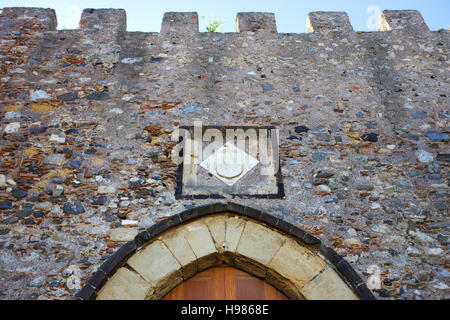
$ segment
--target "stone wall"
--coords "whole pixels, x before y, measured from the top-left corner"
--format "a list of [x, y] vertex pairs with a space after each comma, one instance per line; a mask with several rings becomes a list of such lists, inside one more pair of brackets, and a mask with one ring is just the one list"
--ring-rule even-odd
[[191, 125], [195, 118], [207, 125], [267, 125], [280, 127], [280, 151], [285, 199], [230, 199], [265, 211], [311, 233], [345, 257], [362, 278], [366, 280], [368, 266], [375, 264], [381, 269], [382, 287], [374, 296], [385, 299], [449, 299], [448, 241], [449, 81], [449, 30], [430, 31], [417, 11], [384, 11], [378, 32], [355, 32], [345, 12], [315, 12], [308, 15], [307, 33], [277, 33], [274, 15], [267, 13], [238, 13], [236, 21], [237, 33], [199, 33], [197, 13], [165, 13], [160, 33], [126, 32], [126, 11], [109, 9], [85, 9], [77, 30], [57, 30], [56, 14], [52, 9], [28, 8], [4, 8], [0, 16], [0, 87], [1, 136], [0, 182], [0, 299], [72, 299], [83, 284], [120, 245], [151, 225], [186, 208], [211, 203], [213, 199], [175, 200], [176, 166], [168, 159], [175, 144], [169, 136], [178, 124]]

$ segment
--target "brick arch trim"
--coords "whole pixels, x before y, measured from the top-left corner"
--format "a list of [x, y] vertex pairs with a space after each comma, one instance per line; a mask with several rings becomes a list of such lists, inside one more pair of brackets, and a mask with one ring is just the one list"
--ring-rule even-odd
[[[320, 240], [297, 227], [260, 210], [230, 202], [219, 202], [189, 209], [165, 219], [138, 234], [134, 239], [121, 246], [110, 258], [106, 260], [87, 282], [77, 295], [76, 299], [87, 300], [132, 298], [120, 295], [127, 292], [126, 287], [132, 283], [134, 298], [158, 299], [182, 282], [205, 269], [223, 263], [236, 267], [256, 276], [261, 277], [292, 299], [351, 299], [374, 300], [375, 298], [364, 282], [347, 261], [333, 250], [322, 244]], [[233, 245], [232, 235], [222, 241], [218, 235], [221, 222], [231, 226], [243, 224], [239, 234], [239, 241]], [[162, 262], [168, 272], [158, 276], [154, 269], [158, 267], [153, 263]], [[291, 259], [290, 264], [300, 264], [289, 268], [286, 259]], [[194, 237], [203, 237], [201, 241], [197, 241]], [[212, 244], [208, 248], [206, 237]], [[185, 242], [186, 248], [179, 248]], [[195, 244], [202, 241], [201, 247]], [[188, 251], [193, 253], [189, 259]], [[269, 247], [264, 246], [264, 240]]]

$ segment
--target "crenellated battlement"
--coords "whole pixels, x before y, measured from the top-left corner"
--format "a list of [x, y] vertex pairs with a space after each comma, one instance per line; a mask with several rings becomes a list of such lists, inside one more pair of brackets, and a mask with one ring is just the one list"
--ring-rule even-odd
[[424, 20], [422, 16], [419, 11], [413, 10], [384, 10], [381, 16], [380, 25], [378, 28], [379, 31], [403, 31], [413, 33], [426, 33], [430, 32], [430, 31]]
[[[6, 30], [11, 21], [18, 23], [32, 23], [35, 29], [46, 31], [55, 31], [57, 24], [57, 18], [54, 9], [10, 7], [12, 8], [4, 8], [0, 18], [3, 22], [3, 29]], [[126, 12], [122, 9], [84, 9], [78, 27], [83, 30], [107, 30], [112, 33], [126, 32]], [[381, 17], [378, 31], [393, 31], [408, 32], [412, 34], [422, 34], [430, 31], [421, 14], [415, 10], [384, 10]], [[312, 12], [307, 15], [307, 24], [306, 29], [307, 33], [317, 32], [322, 33], [350, 33], [354, 31], [348, 16], [345, 12], [321, 12]], [[239, 12], [236, 17], [236, 32], [255, 32], [278, 33], [274, 13], [250, 12]], [[194, 33], [199, 32], [198, 14], [194, 12], [166, 12], [163, 17], [160, 34], [171, 34]]]
[[117, 33], [126, 31], [126, 14], [125, 10], [121, 9], [85, 9], [82, 13], [79, 25], [80, 28], [86, 30], [97, 30], [102, 32], [106, 32]]

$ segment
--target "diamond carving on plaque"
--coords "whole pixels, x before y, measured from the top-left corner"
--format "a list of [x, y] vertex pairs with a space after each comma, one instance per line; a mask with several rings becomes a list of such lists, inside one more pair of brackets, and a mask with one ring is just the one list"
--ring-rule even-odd
[[259, 161], [228, 142], [212, 154], [199, 165], [207, 170], [216, 177], [228, 185], [233, 185], [242, 177], [259, 163]]
[[278, 139], [278, 129], [272, 126], [231, 126], [227, 127], [215, 126], [202, 126], [195, 121], [193, 126], [182, 126], [178, 128], [179, 142], [177, 151], [179, 156], [175, 197], [181, 199], [232, 198], [236, 197], [245, 198], [284, 198], [284, 190], [279, 162]]

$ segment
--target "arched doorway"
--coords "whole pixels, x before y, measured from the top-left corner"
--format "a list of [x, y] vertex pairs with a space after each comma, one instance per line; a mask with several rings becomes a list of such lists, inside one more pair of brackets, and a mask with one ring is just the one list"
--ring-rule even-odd
[[289, 300], [286, 296], [264, 280], [253, 276], [248, 273], [238, 269], [224, 265], [220, 266], [214, 267], [198, 273], [193, 277], [183, 282], [176, 287], [162, 298], [162, 300]]
[[293, 225], [256, 209], [230, 202], [212, 204], [187, 210], [163, 220], [137, 235], [135, 239], [121, 246], [99, 269], [84, 286], [77, 299], [161, 299], [179, 285], [205, 270], [225, 264], [243, 271], [266, 282], [291, 299], [334, 300], [375, 299], [372, 293], [348, 262], [331, 249], [323, 245], [321, 241]]

